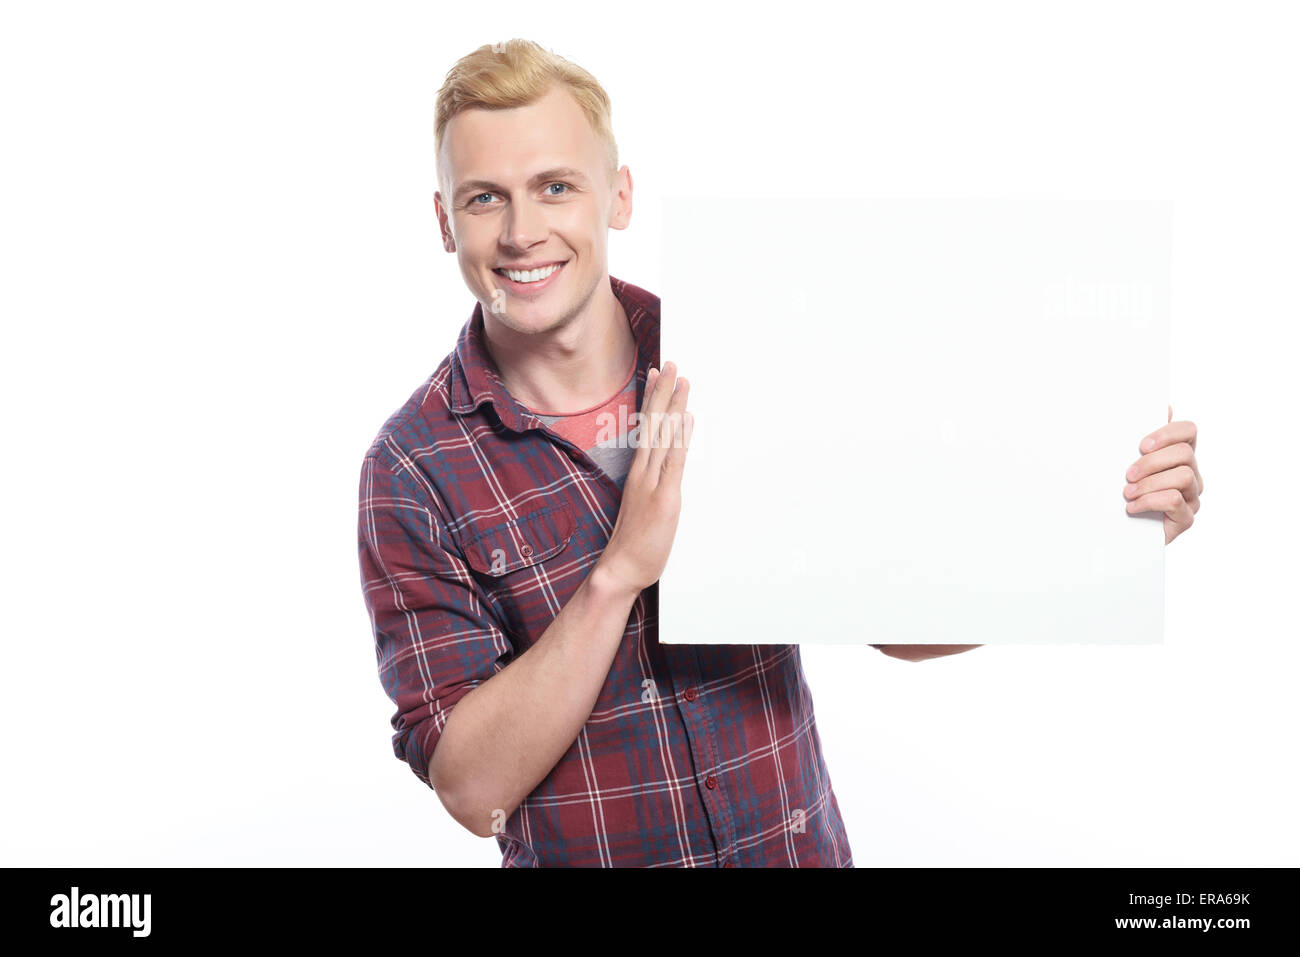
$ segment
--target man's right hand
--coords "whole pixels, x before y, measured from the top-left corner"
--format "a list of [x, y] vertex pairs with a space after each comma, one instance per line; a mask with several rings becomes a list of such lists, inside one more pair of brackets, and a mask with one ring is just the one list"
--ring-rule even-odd
[[678, 523], [681, 499], [680, 486], [694, 418], [686, 411], [689, 382], [684, 378], [678, 379], [674, 363], [665, 362], [661, 371], [650, 369], [638, 425], [637, 449], [625, 480], [619, 514], [606, 547], [596, 565], [615, 586], [634, 595], [658, 581], [666, 565]]

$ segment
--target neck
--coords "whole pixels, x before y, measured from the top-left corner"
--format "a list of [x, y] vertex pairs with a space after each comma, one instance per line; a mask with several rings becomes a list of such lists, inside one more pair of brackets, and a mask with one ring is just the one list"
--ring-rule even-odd
[[533, 410], [562, 414], [591, 407], [613, 396], [624, 384], [637, 354], [636, 343], [627, 314], [607, 280], [598, 284], [598, 291], [569, 321], [562, 321], [539, 333], [521, 333], [502, 324], [488, 309], [483, 311], [485, 344], [511, 396]]

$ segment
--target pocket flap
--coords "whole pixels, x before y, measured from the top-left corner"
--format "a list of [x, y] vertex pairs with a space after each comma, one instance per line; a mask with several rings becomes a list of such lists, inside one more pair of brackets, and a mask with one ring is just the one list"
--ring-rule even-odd
[[567, 546], [576, 528], [575, 518], [567, 505], [552, 505], [539, 508], [502, 523], [478, 531], [464, 546], [467, 561], [475, 571], [498, 578], [555, 556]]

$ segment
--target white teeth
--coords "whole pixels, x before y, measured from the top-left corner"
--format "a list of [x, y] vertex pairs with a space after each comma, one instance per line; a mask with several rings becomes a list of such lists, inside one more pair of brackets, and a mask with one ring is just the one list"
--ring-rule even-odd
[[550, 266], [532, 270], [526, 271], [503, 270], [504, 275], [517, 282], [526, 283], [536, 282], [547, 277], [559, 268], [563, 264], [555, 264]]

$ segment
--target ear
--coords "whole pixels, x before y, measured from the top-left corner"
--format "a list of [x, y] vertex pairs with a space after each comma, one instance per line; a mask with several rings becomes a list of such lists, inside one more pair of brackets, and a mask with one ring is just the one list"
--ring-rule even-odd
[[442, 197], [440, 191], [435, 191], [434, 196], [435, 213], [438, 223], [444, 250], [448, 252], [456, 252], [455, 241], [448, 215], [443, 205]]

